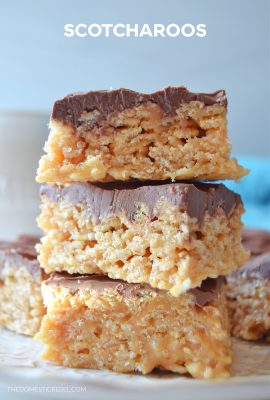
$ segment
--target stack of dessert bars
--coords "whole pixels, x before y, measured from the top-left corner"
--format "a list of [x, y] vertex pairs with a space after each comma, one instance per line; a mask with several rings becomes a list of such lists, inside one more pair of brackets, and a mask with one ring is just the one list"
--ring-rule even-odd
[[225, 179], [238, 179], [247, 173], [231, 156], [226, 124], [227, 99], [224, 90], [210, 94], [192, 93], [183, 87], [169, 88], [150, 94], [143, 94], [124, 89], [73, 94], [55, 102], [50, 123], [51, 130], [38, 171], [37, 179], [41, 184], [41, 213], [37, 221], [44, 234], [38, 247], [40, 265], [50, 277], [42, 285], [42, 293], [47, 312], [42, 322], [37, 338], [45, 344], [43, 358], [65, 366], [113, 370], [119, 372], [140, 372], [145, 374], [157, 369], [189, 374], [197, 379], [229, 376], [231, 360], [231, 346], [223, 277], [245, 264], [249, 254], [241, 245], [241, 215], [244, 211], [241, 197], [220, 184], [201, 182]]

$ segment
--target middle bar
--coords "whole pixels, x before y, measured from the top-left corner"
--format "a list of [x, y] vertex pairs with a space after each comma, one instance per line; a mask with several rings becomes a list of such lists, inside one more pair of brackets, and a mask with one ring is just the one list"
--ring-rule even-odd
[[44, 185], [41, 189], [41, 214], [38, 220], [39, 225], [46, 234], [39, 246], [39, 260], [46, 272], [61, 271], [84, 274], [104, 274], [113, 279], [121, 279], [131, 283], [147, 283], [156, 288], [169, 290], [175, 297], [193, 287], [200, 286], [202, 281], [208, 277], [214, 278], [220, 275], [226, 275], [244, 264], [248, 257], [248, 253], [241, 245], [241, 215], [244, 211], [241, 197], [220, 184], [184, 183], [169, 183], [151, 182], [151, 187], [144, 183], [132, 183], [128, 184], [114, 183], [104, 184], [76, 183], [63, 187]]

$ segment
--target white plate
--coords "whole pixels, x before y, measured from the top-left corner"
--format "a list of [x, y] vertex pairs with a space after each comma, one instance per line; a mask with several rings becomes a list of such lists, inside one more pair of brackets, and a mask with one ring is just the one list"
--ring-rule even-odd
[[174, 374], [152, 374], [147, 376], [118, 374], [106, 371], [66, 368], [50, 364], [40, 359], [39, 355], [43, 346], [31, 338], [15, 334], [2, 329], [0, 333], [0, 388], [5, 400], [19, 399], [23, 400], [35, 398], [97, 400], [139, 400], [143, 399], [152, 400], [166, 399], [201, 400], [270, 400], [270, 346], [265, 344], [251, 343], [238, 340], [233, 340], [234, 353], [233, 376], [227, 380], [204, 381], [181, 376]]

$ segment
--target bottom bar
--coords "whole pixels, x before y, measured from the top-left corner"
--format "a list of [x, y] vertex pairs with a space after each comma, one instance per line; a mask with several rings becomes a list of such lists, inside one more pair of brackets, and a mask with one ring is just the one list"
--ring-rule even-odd
[[46, 345], [43, 354], [43, 358], [68, 367], [104, 369], [127, 373], [136, 371], [146, 374], [156, 368], [179, 373], [187, 373], [197, 378], [227, 377], [230, 373], [231, 355], [231, 346], [225, 297], [223, 291], [223, 279], [208, 279], [204, 281], [201, 288], [192, 289], [178, 297], [173, 297], [165, 291], [154, 289], [145, 284], [131, 284], [118, 280], [112, 280], [106, 277], [91, 275], [69, 275], [65, 273], [56, 273], [42, 283], [42, 291], [47, 313], [42, 322], [41, 329], [35, 337]]

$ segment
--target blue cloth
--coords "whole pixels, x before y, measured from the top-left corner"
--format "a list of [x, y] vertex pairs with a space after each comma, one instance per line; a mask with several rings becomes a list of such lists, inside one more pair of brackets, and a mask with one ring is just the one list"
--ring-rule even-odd
[[246, 211], [243, 217], [243, 221], [246, 227], [253, 228], [258, 228], [265, 229], [270, 231], [270, 158], [261, 158], [255, 157], [239, 156], [237, 158], [240, 164], [246, 168], [250, 169], [250, 173], [242, 179], [240, 183], [236, 183], [228, 180], [224, 182], [226, 186], [241, 195]]

